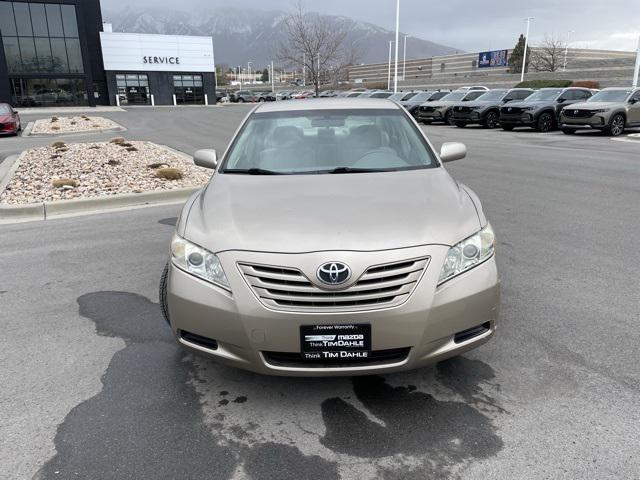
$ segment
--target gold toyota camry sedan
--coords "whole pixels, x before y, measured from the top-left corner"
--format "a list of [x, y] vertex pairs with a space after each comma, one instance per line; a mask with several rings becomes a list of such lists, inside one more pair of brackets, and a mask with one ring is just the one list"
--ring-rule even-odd
[[395, 102], [379, 99], [319, 99], [261, 104], [247, 116], [219, 162], [215, 150], [200, 150], [193, 155], [196, 165], [216, 170], [207, 186], [186, 201], [170, 245], [170, 259], [160, 282], [160, 299], [163, 312], [181, 345], [232, 366], [266, 374], [306, 376], [353, 375], [391, 372], [417, 368], [468, 351], [487, 341], [494, 334], [499, 302], [499, 284], [494, 252], [495, 236], [475, 192], [453, 179], [442, 164], [465, 157], [465, 145], [445, 142], [438, 155], [411, 116]]

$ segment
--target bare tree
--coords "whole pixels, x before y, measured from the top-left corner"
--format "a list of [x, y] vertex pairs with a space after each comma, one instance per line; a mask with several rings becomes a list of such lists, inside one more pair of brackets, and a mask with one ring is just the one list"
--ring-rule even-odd
[[546, 36], [543, 42], [533, 50], [531, 57], [531, 65], [535, 71], [540, 71], [555, 72], [561, 68], [563, 62], [566, 43], [558, 37], [552, 35], [550, 36]]
[[329, 17], [305, 11], [301, 3], [298, 3], [294, 11], [285, 18], [284, 23], [286, 38], [278, 46], [277, 55], [280, 61], [294, 67], [302, 65], [315, 88], [315, 94], [318, 95], [320, 82], [322, 74], [328, 80], [334, 80], [341, 76], [345, 69], [356, 61], [357, 55], [357, 46], [352, 42], [348, 41], [348, 31], [344, 24], [338, 21], [334, 21]]

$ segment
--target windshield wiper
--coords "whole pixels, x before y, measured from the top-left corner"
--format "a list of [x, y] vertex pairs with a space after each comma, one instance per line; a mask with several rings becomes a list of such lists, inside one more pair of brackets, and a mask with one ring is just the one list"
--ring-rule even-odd
[[367, 173], [374, 172], [391, 171], [395, 171], [392, 169], [385, 169], [363, 168], [341, 166], [328, 171], [327, 173], [333, 174], [356, 173]]
[[280, 172], [259, 168], [250, 168], [248, 169], [224, 169], [223, 173], [237, 174], [260, 175], [284, 175], [287, 173]]

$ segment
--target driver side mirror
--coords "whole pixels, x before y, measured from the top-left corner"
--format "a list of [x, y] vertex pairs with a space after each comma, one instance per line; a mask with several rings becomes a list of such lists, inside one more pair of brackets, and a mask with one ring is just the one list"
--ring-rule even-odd
[[201, 167], [211, 169], [215, 169], [217, 165], [217, 154], [216, 150], [212, 149], [202, 149], [196, 151], [193, 156], [194, 164]]
[[443, 163], [445, 163], [461, 159], [466, 157], [467, 150], [465, 144], [457, 142], [447, 142], [442, 145], [440, 152], [440, 158]]
[[560, 97], [562, 98], [558, 98], [557, 102], [560, 103], [562, 103], [566, 101], [567, 99]]
[[637, 98], [633, 98], [629, 99], [629, 101], [630, 104], [634, 104], [638, 102], [640, 100]]

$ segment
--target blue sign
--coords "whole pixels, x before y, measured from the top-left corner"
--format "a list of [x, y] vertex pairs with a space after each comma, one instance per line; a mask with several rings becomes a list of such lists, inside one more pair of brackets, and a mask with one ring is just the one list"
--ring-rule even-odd
[[479, 52], [478, 68], [501, 67], [507, 66], [508, 50], [498, 50], [494, 51]]

